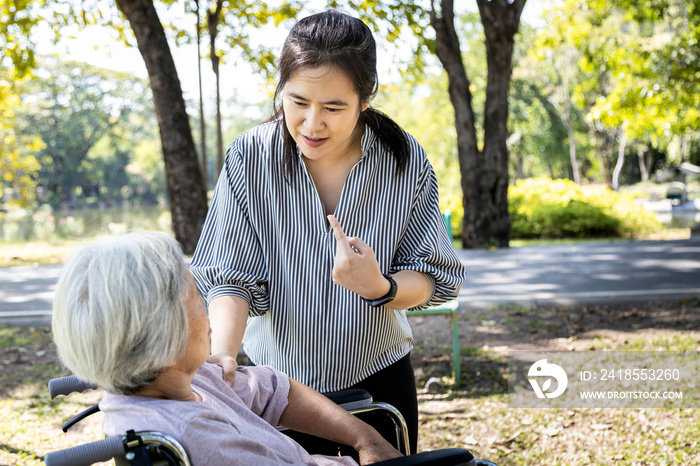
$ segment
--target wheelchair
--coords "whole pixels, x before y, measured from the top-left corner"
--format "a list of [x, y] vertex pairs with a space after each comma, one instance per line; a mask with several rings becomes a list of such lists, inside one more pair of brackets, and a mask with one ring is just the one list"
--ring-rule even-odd
[[[116, 466], [190, 466], [186, 451], [176, 439], [162, 432], [130, 430], [123, 434], [108, 437], [104, 439], [49, 453], [45, 456], [45, 465], [50, 466], [85, 466], [114, 459]], [[371, 412], [387, 414], [394, 423], [396, 436], [392, 444], [406, 456], [377, 463], [378, 466], [449, 466], [453, 465], [476, 466], [497, 466], [487, 460], [477, 459], [466, 449], [451, 448], [408, 455], [408, 429], [401, 413], [389, 404], [374, 402], [370, 394], [363, 390], [344, 390], [323, 394], [353, 415]], [[50, 380], [49, 385], [50, 398], [98, 388], [73, 376], [68, 376]], [[95, 404], [73, 417], [62, 426], [63, 432], [67, 432], [72, 426], [89, 416], [99, 411], [99, 405]], [[279, 428], [282, 432], [287, 429]]]

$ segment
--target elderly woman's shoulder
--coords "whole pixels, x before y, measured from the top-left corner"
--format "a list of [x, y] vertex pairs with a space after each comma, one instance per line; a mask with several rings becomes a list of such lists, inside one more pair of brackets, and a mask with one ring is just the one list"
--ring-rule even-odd
[[223, 370], [220, 366], [206, 362], [197, 370], [196, 378], [200, 379], [213, 380], [217, 381], [222, 380]]
[[268, 366], [239, 366], [235, 374], [233, 385], [228, 385], [223, 379], [223, 370], [220, 366], [208, 363], [204, 363], [198, 370], [193, 381], [193, 386], [207, 389], [212, 393], [221, 393], [225, 395], [231, 395], [231, 390], [244, 399], [248, 399], [247, 393], [253, 398], [254, 394], [272, 393], [278, 390], [284, 395], [289, 389], [289, 383], [288, 376]]

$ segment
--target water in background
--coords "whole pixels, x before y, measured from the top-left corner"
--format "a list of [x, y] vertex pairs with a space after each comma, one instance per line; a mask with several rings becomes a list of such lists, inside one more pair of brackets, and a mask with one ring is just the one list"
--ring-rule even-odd
[[131, 231], [140, 231], [145, 230], [169, 232], [171, 227], [171, 217], [167, 206], [133, 206], [114, 208], [96, 208], [68, 211], [53, 211], [46, 206], [33, 213], [14, 213], [0, 214], [0, 240], [5, 242], [22, 241], [84, 238], [107, 234], [119, 234]]

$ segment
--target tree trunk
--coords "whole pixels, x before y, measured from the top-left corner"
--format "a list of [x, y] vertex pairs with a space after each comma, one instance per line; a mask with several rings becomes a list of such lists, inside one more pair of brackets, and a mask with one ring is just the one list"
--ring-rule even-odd
[[483, 152], [478, 149], [471, 93], [469, 89], [470, 83], [463, 64], [459, 41], [454, 26], [454, 0], [441, 0], [439, 15], [432, 1], [430, 14], [431, 24], [436, 33], [435, 51], [448, 75], [448, 91], [454, 107], [464, 212], [462, 241], [464, 248], [479, 248], [490, 245], [507, 248], [510, 235], [510, 222], [507, 197], [508, 185], [507, 123], [508, 109], [508, 89], [510, 82], [513, 45], [525, 0], [514, 0], [511, 5], [505, 0], [477, 1], [486, 34], [488, 69], [487, 93], [484, 125], [485, 131]]
[[569, 142], [569, 148], [571, 172], [572, 179], [576, 184], [580, 184], [581, 177], [576, 152], [575, 134], [571, 114], [571, 107], [570, 98], [568, 94], [568, 81], [563, 79], [562, 91], [563, 95], [563, 108], [555, 98], [548, 98], [549, 102], [553, 105], [559, 114], [560, 119], [567, 131], [567, 135]]
[[589, 133], [593, 139], [597, 157], [599, 162], [601, 174], [607, 187], [612, 189], [612, 178], [610, 172], [609, 162], [610, 158], [609, 153], [611, 152], [607, 134], [604, 132], [597, 130], [594, 124], [589, 125]]
[[197, 19], [196, 27], [197, 41], [198, 77], [199, 101], [200, 129], [200, 168], [202, 171], [202, 177], [205, 190], [209, 189], [208, 188], [207, 155], [206, 154], [206, 124], [204, 115], [203, 94], [203, 88], [201, 64], [201, 28], [200, 19], [199, 0], [195, 0], [196, 7], [195, 11]]
[[146, 0], [117, 0], [116, 3], [128, 19], [137, 40], [139, 50], [144, 60], [150, 80], [156, 114], [160, 132], [170, 204], [173, 231], [176, 239], [181, 243], [186, 254], [193, 253], [200, 235], [207, 211], [207, 198], [195, 149], [181, 86], [165, 34], [152, 1]]
[[573, 181], [577, 184], [581, 184], [581, 179], [580, 170], [577, 159], [575, 136], [571, 115], [570, 105], [567, 98], [565, 114], [565, 121], [564, 123], [566, 128], [569, 141], [569, 150]]
[[516, 172], [516, 175], [517, 179], [525, 179], [526, 177], [524, 171], [524, 157], [523, 153], [518, 153], [515, 158], [514, 164], [514, 168]]
[[208, 29], [210, 37], [210, 54], [212, 63], [212, 67], [215, 74], [216, 98], [216, 132], [217, 138], [216, 175], [217, 179], [223, 167], [224, 158], [223, 153], [222, 126], [221, 120], [220, 89], [220, 78], [219, 67], [220, 59], [216, 51], [215, 41], [218, 34], [218, 26], [223, 4], [223, 0], [217, 0], [214, 11], [208, 11]]
[[[486, 40], [487, 65], [488, 69], [484, 121], [484, 143], [481, 163], [487, 168], [478, 179], [480, 199], [478, 203], [472, 203], [470, 209], [475, 217], [481, 216], [482, 222], [475, 227], [476, 234], [471, 242], [471, 247], [482, 247], [486, 244], [507, 247], [509, 242], [511, 224], [508, 209], [508, 172], [507, 168], [508, 154], [506, 143], [508, 136], [507, 124], [508, 114], [508, 98], [512, 69], [512, 58], [514, 46], [514, 37], [518, 30], [522, 11], [526, 0], [477, 0]], [[485, 211], [478, 215], [477, 211]]]
[[612, 179], [612, 190], [617, 191], [619, 188], [619, 180], [620, 174], [624, 165], [625, 157], [625, 151], [627, 143], [627, 133], [624, 127], [620, 130], [619, 141], [618, 156], [615, 168], [614, 169]]
[[639, 164], [641, 180], [643, 182], [649, 181], [649, 168], [647, 165], [645, 157], [645, 151], [646, 147], [642, 144], [638, 144], [637, 149], [637, 153]]
[[[688, 138], [686, 134], [681, 135], [681, 162], [680, 160], [681, 165], [687, 161], [688, 155]], [[680, 170], [680, 180], [682, 183], [686, 183], [686, 175], [684, 170]]]
[[570, 48], [564, 50], [565, 57], [566, 69], [562, 71], [562, 83], [564, 110], [564, 120], [569, 142], [569, 150], [573, 181], [577, 184], [581, 184], [581, 179], [580, 170], [577, 158], [576, 149], [575, 133], [573, 125], [571, 109], [572, 105], [569, 89], [569, 75], [576, 66], [572, 64], [576, 61], [575, 55], [578, 55]]
[[646, 160], [646, 164], [649, 176], [651, 176], [651, 174], [654, 170], [654, 149], [650, 141], [647, 146]]

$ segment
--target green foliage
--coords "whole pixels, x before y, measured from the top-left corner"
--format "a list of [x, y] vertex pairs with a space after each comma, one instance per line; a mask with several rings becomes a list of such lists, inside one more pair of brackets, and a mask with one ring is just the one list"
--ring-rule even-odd
[[40, 166], [36, 158], [30, 155], [23, 155], [22, 147], [37, 150], [43, 146], [41, 140], [35, 137], [18, 135], [14, 128], [15, 110], [20, 104], [19, 98], [14, 92], [10, 83], [2, 78], [7, 73], [0, 73], [0, 205], [5, 204], [15, 205], [21, 207], [28, 207], [34, 200], [34, 189], [36, 185], [36, 176]]
[[580, 186], [568, 180], [553, 180], [546, 178], [518, 180], [515, 186], [509, 187], [509, 210], [512, 222], [511, 234], [513, 238], [574, 238], [597, 237], [632, 237], [660, 230], [662, 226], [651, 212], [646, 211], [634, 201], [632, 196], [596, 186]]
[[452, 211], [452, 224], [454, 236], [458, 237], [462, 228], [463, 212], [454, 120], [454, 114], [446, 92], [447, 83], [444, 77], [437, 77], [426, 81], [416, 88], [407, 84], [383, 86], [372, 105], [392, 117], [424, 147], [438, 179], [441, 211]]
[[624, 125], [630, 139], [649, 140], [658, 148], [659, 138], [696, 131], [700, 117], [700, 47], [700, 2], [696, 0], [655, 0], [647, 2], [593, 0], [595, 1], [567, 0], [549, 12], [548, 25], [539, 38], [542, 49], [551, 48], [560, 50], [568, 46], [576, 56], [578, 73], [574, 96], [587, 115], [587, 119], [598, 128], [618, 128]]
[[[239, 57], [248, 62], [255, 70], [270, 80], [275, 72], [276, 55], [273, 50], [278, 44], [273, 46], [258, 44], [250, 37], [253, 29], [278, 28], [296, 18], [303, 7], [303, 3], [296, 0], [269, 3], [265, 1], [233, 0], [225, 1], [218, 0], [214, 1], [199, 2], [200, 14], [200, 29], [206, 41], [210, 41], [213, 31], [215, 39], [215, 54], [223, 63], [230, 57]], [[193, 17], [192, 23], [164, 24], [165, 29], [177, 44], [196, 42], [195, 26], [197, 19]], [[196, 2], [185, 2], [184, 7], [188, 13], [196, 12]], [[167, 5], [181, 3], [176, 0], [160, 0]], [[205, 46], [208, 57], [212, 58], [210, 43]], [[216, 16], [217, 4], [220, 8], [218, 17]], [[215, 20], [208, 22], [209, 14]]]
[[35, 63], [34, 45], [30, 38], [31, 29], [40, 22], [40, 17], [37, 11], [41, 2], [24, 0], [0, 0], [0, 30], [4, 31], [0, 35], [0, 67], [8, 70], [12, 78], [25, 76], [30, 73]]
[[142, 98], [150, 92], [147, 83], [128, 74], [105, 70], [81, 63], [52, 61], [47, 58], [44, 64], [36, 69], [36, 77], [19, 87], [20, 104], [15, 110], [17, 115], [13, 123], [14, 131], [25, 139], [37, 137], [45, 144], [41, 147], [24, 145], [19, 152], [21, 160], [37, 160], [40, 165], [36, 181], [42, 193], [39, 200], [47, 202], [54, 207], [65, 205], [73, 206], [100, 201], [121, 201], [135, 196], [155, 202], [158, 193], [154, 190], [164, 190], [163, 183], [154, 182], [155, 172], [144, 173], [135, 161], [137, 148], [150, 140], [157, 140], [153, 112], [149, 99]]

